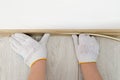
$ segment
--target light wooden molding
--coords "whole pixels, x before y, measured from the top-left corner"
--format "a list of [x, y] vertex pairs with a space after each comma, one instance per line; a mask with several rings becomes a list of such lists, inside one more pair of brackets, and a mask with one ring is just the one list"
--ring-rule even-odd
[[35, 34], [40, 33], [38, 34], [46, 33], [50, 33], [56, 35], [60, 35], [58, 34], [63, 35], [69, 35], [73, 34], [86, 33], [94, 33], [108, 35], [115, 36], [119, 36], [120, 34], [120, 29], [0, 29], [0, 34], [4, 34], [2, 33], [7, 34], [12, 34], [17, 32], [22, 33], [31, 33]]
[[66, 35], [64, 36], [68, 35], [77, 34], [83, 33], [86, 33], [90, 35], [101, 37], [107, 38], [115, 40], [120, 41], [120, 39], [118, 38], [114, 38], [120, 36], [120, 29], [0, 29], [0, 34], [3, 36], [9, 36], [14, 33], [22, 33], [35, 34], [39, 35], [45, 33], [50, 33], [52, 35]]

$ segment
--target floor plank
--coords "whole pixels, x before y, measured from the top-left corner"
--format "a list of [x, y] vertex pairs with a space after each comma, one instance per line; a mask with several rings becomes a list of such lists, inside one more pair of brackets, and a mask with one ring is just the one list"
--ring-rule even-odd
[[[82, 75], [79, 68], [76, 57], [73, 45], [72, 37], [70, 36], [51, 36], [49, 40], [47, 45], [48, 49], [47, 69], [47, 80], [83, 80], [82, 77]], [[29, 69], [25, 64], [21, 56], [18, 55], [11, 49], [9, 41], [9, 37], [0, 37], [0, 80], [27, 80], [28, 72], [29, 74]], [[104, 79], [105, 80], [120, 80], [120, 76], [119, 78], [120, 72], [120, 62], [119, 64], [120, 58], [120, 42], [115, 41], [113, 40], [102, 38], [97, 37], [97, 39], [100, 44], [100, 54], [98, 58], [97, 63], [98, 68]], [[39, 39], [39, 36], [36, 38]]]

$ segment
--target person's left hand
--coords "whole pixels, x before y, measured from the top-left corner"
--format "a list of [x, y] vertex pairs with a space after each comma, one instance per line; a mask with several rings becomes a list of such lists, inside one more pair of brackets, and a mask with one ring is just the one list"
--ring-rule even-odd
[[25, 62], [29, 67], [38, 60], [42, 59], [46, 59], [47, 57], [47, 49], [46, 45], [49, 37], [51, 35], [49, 34], [44, 34], [44, 35], [40, 41], [38, 42], [29, 36], [25, 34], [20, 33], [17, 33], [13, 34], [10, 38], [10, 43], [13, 50], [21, 56], [22, 56]]

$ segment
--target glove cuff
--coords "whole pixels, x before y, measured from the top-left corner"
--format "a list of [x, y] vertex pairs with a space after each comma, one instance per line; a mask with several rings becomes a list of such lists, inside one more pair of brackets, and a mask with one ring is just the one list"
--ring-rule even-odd
[[39, 60], [46, 60], [47, 59], [45, 55], [41, 55], [36, 53], [33, 54], [28, 56], [24, 61], [30, 68], [35, 62], [37, 62]]
[[81, 58], [83, 59], [79, 59], [79, 64], [88, 63], [96, 62], [96, 58]]

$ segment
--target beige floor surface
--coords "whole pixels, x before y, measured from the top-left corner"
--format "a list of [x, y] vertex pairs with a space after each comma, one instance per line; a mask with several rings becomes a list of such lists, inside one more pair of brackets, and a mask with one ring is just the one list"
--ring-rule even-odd
[[[49, 40], [47, 45], [48, 49], [48, 53], [47, 68], [47, 80], [83, 80], [82, 77], [82, 75], [80, 71], [80, 66], [78, 65], [74, 49], [73, 44], [72, 37], [70, 36], [51, 36]], [[29, 69], [24, 62], [21, 56], [18, 55], [11, 49], [9, 41], [9, 37], [1, 37], [0, 40], [0, 80], [27, 80], [28, 72], [29, 74]], [[120, 76], [119, 78], [120, 72], [120, 42], [118, 42], [113, 40], [102, 38], [98, 38], [97, 36], [97, 39], [100, 44], [100, 54], [97, 61], [97, 65], [100, 72], [104, 80], [120, 80]]]

